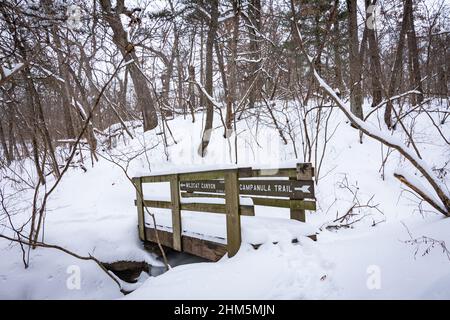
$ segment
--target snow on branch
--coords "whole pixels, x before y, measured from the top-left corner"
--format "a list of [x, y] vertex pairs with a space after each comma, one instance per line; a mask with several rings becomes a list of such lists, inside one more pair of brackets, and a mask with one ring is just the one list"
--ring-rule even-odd
[[391, 136], [386, 130], [379, 129], [369, 123], [365, 122], [354, 115], [347, 106], [336, 93], [319, 74], [315, 68], [314, 61], [307, 53], [303, 45], [302, 37], [298, 26], [295, 22], [295, 34], [300, 48], [306, 56], [315, 78], [319, 84], [336, 104], [352, 124], [355, 127], [365, 134], [382, 143], [387, 146], [397, 150], [403, 156], [420, 172], [430, 185], [437, 195], [438, 199], [429, 196], [430, 193], [424, 188], [421, 188], [416, 184], [408, 180], [407, 177], [398, 174], [398, 178], [421, 196], [426, 201], [437, 210], [446, 216], [450, 216], [450, 196], [446, 190], [444, 185], [436, 178], [433, 172], [426, 162], [419, 158], [413, 150], [407, 146], [395, 136]]
[[[445, 188], [435, 176], [430, 167], [421, 159], [415, 154], [415, 152], [396, 137], [390, 135], [385, 131], [379, 129], [360, 119], [355, 116], [333, 90], [314, 69], [314, 76], [320, 85], [344, 113], [354, 126], [365, 134], [386, 145], [398, 151], [403, 156], [417, 169], [418, 169], [428, 182], [436, 193], [440, 201], [436, 203], [432, 198], [427, 196], [424, 200], [445, 215], [450, 217], [450, 196], [445, 192]], [[423, 196], [429, 193], [418, 188], [415, 188], [414, 191], [420, 190], [421, 191], [420, 195]], [[402, 183], [408, 181], [403, 175]], [[415, 184], [409, 183], [408, 186], [412, 186]]]
[[0, 66], [0, 85], [2, 85], [5, 83], [15, 75], [21, 71], [21, 70], [27, 65], [23, 63], [19, 63], [14, 66], [14, 67], [10, 69], [2, 66]]
[[[202, 6], [197, 4], [194, 4], [192, 7], [198, 11], [202, 16], [208, 20], [211, 20], [211, 16], [209, 12]], [[228, 12], [230, 13], [225, 13], [218, 18], [218, 23], [222, 23], [227, 21], [235, 17], [235, 16], [234, 12]]]
[[262, 62], [263, 59], [262, 58], [256, 59], [239, 58], [238, 58], [237, 57], [236, 62], [241, 62], [254, 63], [258, 63]]
[[207, 93], [206, 89], [195, 79], [193, 79], [193, 81], [208, 100], [212, 103], [214, 107], [220, 109], [222, 108], [222, 104], [217, 101], [211, 96]]
[[225, 15], [221, 17], [219, 17], [218, 22], [221, 23], [231, 19], [235, 17], [234, 13], [230, 13], [230, 14]]
[[394, 100], [396, 100], [409, 95], [412, 94], [421, 94], [421, 92], [417, 90], [412, 90], [405, 92], [389, 98], [384, 100], [377, 105], [365, 116], [364, 121], [366, 121], [370, 116], [372, 114], [380, 108], [389, 102], [391, 102]]

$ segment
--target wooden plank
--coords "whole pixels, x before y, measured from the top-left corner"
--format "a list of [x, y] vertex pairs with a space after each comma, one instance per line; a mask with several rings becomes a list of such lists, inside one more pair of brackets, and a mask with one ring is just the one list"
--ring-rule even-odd
[[168, 174], [166, 175], [149, 176], [145, 176], [141, 177], [142, 181], [142, 183], [147, 183], [164, 182], [169, 182], [172, 175]]
[[201, 180], [224, 179], [225, 171], [206, 171], [208, 172], [190, 173], [186, 173], [180, 174], [180, 181]]
[[193, 237], [183, 236], [183, 251], [187, 253], [202, 257], [211, 261], [215, 262], [219, 260], [227, 253], [227, 246], [223, 244], [210, 241], [202, 239], [198, 239]]
[[[173, 240], [172, 232], [165, 231], [161, 230], [157, 230], [159, 239], [161, 245], [169, 248], [173, 248], [173, 243], [172, 238]], [[145, 226], [145, 230], [147, 241], [154, 242], [152, 243], [157, 243], [156, 232], [154, 228]]]
[[[171, 202], [167, 201], [151, 200], [144, 200], [143, 203], [144, 207], [151, 207], [156, 208], [171, 209], [172, 207], [172, 206]], [[137, 205], [137, 201], [135, 201], [135, 205]]]
[[178, 175], [172, 175], [170, 182], [171, 197], [172, 207], [172, 219], [173, 241], [173, 248], [178, 251], [182, 251], [181, 242], [181, 221], [180, 200], [179, 183], [178, 179]]
[[[315, 175], [311, 163], [299, 163], [296, 168], [285, 168], [263, 169], [253, 169], [249, 167], [239, 168], [238, 169], [239, 176], [243, 178], [248, 177], [283, 177], [296, 178], [299, 180], [309, 180]], [[203, 171], [179, 173], [180, 181], [205, 179], [220, 179], [224, 177], [225, 172], [236, 169], [222, 169], [220, 170]], [[173, 174], [163, 174], [159, 175], [152, 175], [139, 177], [142, 179], [142, 183], [161, 182], [169, 182]], [[304, 174], [303, 178], [298, 176], [299, 171]]]
[[252, 198], [254, 205], [267, 206], [275, 207], [290, 208], [316, 211], [316, 203], [315, 201], [307, 200], [296, 200], [280, 199], [266, 198], [262, 198], [252, 197]]
[[313, 181], [280, 180], [243, 180], [239, 182], [239, 194], [258, 195], [278, 197], [290, 197], [294, 199], [314, 198], [314, 185]]
[[180, 182], [180, 190], [189, 192], [193, 192], [197, 191], [201, 192], [220, 193], [225, 193], [225, 188], [224, 181], [222, 180], [194, 180], [192, 181], [186, 181]]
[[[213, 213], [226, 214], [226, 204], [201, 203], [182, 203], [181, 206], [181, 210], [191, 211], [206, 212]], [[250, 216], [254, 216], [254, 206], [244, 205], [240, 205], [240, 209], [239, 211], [241, 215]]]
[[[181, 238], [182, 247], [184, 252], [198, 256], [207, 259], [211, 261], [217, 261], [226, 254], [227, 250], [226, 245], [202, 239], [200, 239], [183, 235]], [[158, 235], [163, 246], [169, 248], [173, 248], [172, 233], [167, 231], [158, 230]], [[156, 242], [155, 229], [146, 227], [145, 230], [148, 241]]]
[[141, 240], [145, 240], [145, 236], [144, 227], [145, 221], [144, 210], [144, 206], [142, 198], [143, 193], [142, 188], [142, 183], [141, 178], [134, 178], [133, 181], [136, 191], [136, 199], [135, 203], [137, 207], [138, 219], [138, 224], [139, 236]]
[[238, 177], [238, 171], [237, 170], [233, 171], [228, 171], [225, 176], [225, 194], [226, 196], [225, 200], [227, 228], [227, 246], [228, 256], [231, 257], [235, 255], [238, 251], [240, 247], [241, 243], [241, 238], [240, 211], [238, 186], [239, 182]]
[[[314, 198], [314, 183], [312, 180], [308, 181], [303, 180], [299, 181], [289, 178], [293, 180], [241, 180], [238, 182], [239, 194], [252, 195], [257, 195], [277, 197], [288, 197], [295, 199]], [[194, 181], [186, 181], [180, 182], [180, 188], [182, 191], [195, 192], [225, 193], [225, 184], [223, 180], [196, 180]]]
[[252, 172], [250, 167], [243, 167], [245, 168], [231, 169], [215, 170], [209, 171], [191, 172], [187, 173], [183, 173], [179, 174], [180, 181], [203, 180], [224, 179], [226, 173], [231, 172], [238, 171], [248, 175]]
[[[301, 209], [315, 211], [316, 209], [316, 202], [311, 200], [294, 200], [273, 198], [250, 197], [244, 197], [252, 199], [254, 205], [287, 208], [291, 208], [291, 206], [297, 209]], [[225, 194], [215, 194], [195, 192], [181, 192], [181, 197], [184, 198], [225, 198]], [[291, 204], [291, 202], [292, 201], [295, 203]]]
[[[180, 209], [182, 210], [189, 211], [193, 211], [214, 213], [225, 214], [226, 212], [226, 204], [202, 203], [180, 203]], [[172, 209], [172, 203], [168, 201], [148, 200], [143, 201], [145, 207], [150, 207], [168, 209]], [[246, 205], [240, 205], [240, 214], [247, 216], [254, 216], [254, 206]], [[138, 201], [135, 201], [136, 206]]]
[[[253, 197], [254, 205], [270, 206], [287, 208], [309, 210], [316, 211], [316, 205], [315, 201], [303, 200], [271, 199], [272, 198], [259, 198]], [[224, 214], [227, 212], [224, 204], [202, 203], [180, 203], [180, 210], [191, 211], [206, 212]], [[172, 208], [171, 202], [154, 200], [144, 200], [144, 207], [150, 207], [168, 209]], [[240, 214], [246, 216], [254, 216], [254, 206], [246, 205], [240, 205]], [[196, 194], [192, 194], [188, 197], [192, 197]], [[185, 196], [184, 192], [181, 196]], [[135, 201], [135, 205], [137, 205], [137, 201]]]
[[182, 193], [181, 191], [181, 197], [184, 198], [220, 198], [225, 199], [225, 195], [216, 193], [215, 194], [198, 192], [183, 191]]
[[[239, 168], [239, 176], [243, 178], [260, 177], [297, 177], [297, 172], [296, 168], [263, 169], [253, 169], [249, 167]], [[193, 172], [179, 173], [180, 181], [204, 179], [223, 179], [226, 171], [233, 170], [237, 169], [225, 169], [223, 170], [201, 171], [197, 172]], [[142, 183], [163, 182], [169, 182], [171, 177], [174, 174], [164, 174], [160, 175], [156, 175], [142, 176]]]
[[[250, 177], [296, 177], [297, 173], [296, 169], [294, 168], [280, 168], [278, 169], [256, 169], [252, 170], [252, 173]], [[240, 177], [244, 177], [246, 176], [240, 175]]]
[[[304, 165], [308, 166], [307, 167], [311, 166], [311, 169], [313, 169], [311, 163], [298, 163], [295, 168], [279, 168], [269, 169], [254, 169], [253, 168], [251, 177], [278, 177], [297, 178], [298, 170], [297, 168], [304, 168]], [[314, 175], [314, 171], [315, 170], [311, 170], [309, 174], [310, 178], [300, 179], [297, 180], [310, 180]], [[245, 176], [240, 174], [240, 178]]]

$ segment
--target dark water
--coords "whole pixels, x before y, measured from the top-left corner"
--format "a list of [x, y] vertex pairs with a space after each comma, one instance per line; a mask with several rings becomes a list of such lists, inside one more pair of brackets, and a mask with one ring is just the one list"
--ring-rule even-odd
[[[169, 264], [171, 267], [175, 267], [181, 265], [190, 264], [195, 263], [208, 262], [210, 261], [196, 256], [185, 253], [173, 252], [168, 252], [167, 257]], [[160, 275], [166, 271], [165, 266], [161, 267], [151, 266], [150, 271], [150, 275], [155, 277]]]

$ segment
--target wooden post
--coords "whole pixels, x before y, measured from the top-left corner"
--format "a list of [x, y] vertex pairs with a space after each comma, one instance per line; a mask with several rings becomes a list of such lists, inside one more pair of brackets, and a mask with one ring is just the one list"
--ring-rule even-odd
[[314, 175], [314, 168], [313, 168], [311, 163], [298, 163], [296, 166], [297, 180], [312, 180], [312, 178]]
[[[298, 220], [299, 221], [306, 222], [306, 217], [305, 210], [303, 209], [299, 209], [293, 208], [291, 205], [290, 212], [290, 219]], [[294, 204], [295, 199], [290, 203], [293, 204]]]
[[142, 181], [141, 177], [138, 177], [133, 179], [135, 185], [136, 191], [136, 202], [138, 214], [138, 223], [139, 235], [140, 239], [145, 241], [146, 240], [145, 231], [145, 218], [144, 213], [143, 198], [143, 194]]
[[[297, 164], [296, 168], [296, 172], [297, 172], [296, 178], [288, 178], [291, 180], [311, 180], [314, 175], [314, 170], [311, 163], [305, 163], [301, 164]], [[306, 222], [306, 217], [305, 210], [303, 209], [299, 209], [294, 207], [295, 201], [294, 202], [292, 198], [290, 198], [290, 218], [304, 222]], [[302, 199], [295, 199], [298, 200], [304, 200]]]
[[[299, 200], [300, 199], [296, 199], [290, 198], [290, 219], [298, 220], [304, 222], [306, 222], [306, 217], [305, 210], [303, 209], [299, 209], [294, 206], [295, 202], [295, 200]], [[289, 178], [289, 180], [298, 180], [295, 178]]]
[[170, 179], [171, 200], [172, 206], [172, 223], [173, 245], [173, 249], [178, 251], [182, 251], [182, 247], [181, 236], [182, 232], [181, 225], [180, 197], [179, 186], [179, 178], [177, 174], [174, 174]]
[[238, 170], [230, 170], [225, 172], [225, 198], [226, 216], [227, 238], [227, 244], [228, 256], [231, 257], [235, 255], [238, 251], [240, 247], [241, 243], [241, 235], [240, 214], [239, 210], [240, 206], [239, 201], [239, 191]]

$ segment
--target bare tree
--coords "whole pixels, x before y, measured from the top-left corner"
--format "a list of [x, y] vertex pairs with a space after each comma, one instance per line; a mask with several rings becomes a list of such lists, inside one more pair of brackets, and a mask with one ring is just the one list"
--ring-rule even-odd
[[[419, 55], [418, 50], [416, 33], [414, 24], [413, 5], [412, 0], [405, 0], [405, 7], [407, 7], [407, 17], [406, 17], [408, 25], [407, 37], [408, 43], [408, 48], [410, 64], [410, 71], [411, 85], [412, 89], [418, 90], [421, 93], [417, 95], [417, 103], [421, 103], [423, 100], [422, 80], [421, 75], [419, 60]], [[413, 95], [413, 104], [416, 104], [416, 99], [414, 99], [415, 96]]]
[[[124, 0], [118, 0], [115, 8], [112, 8], [110, 0], [99, 0], [102, 10], [103, 16], [113, 31], [113, 41], [124, 57], [128, 57], [126, 62], [134, 62], [129, 65], [129, 70], [133, 83], [139, 109], [142, 110], [144, 122], [144, 130], [147, 131], [156, 128], [158, 124], [158, 119], [154, 102], [151, 92], [148, 86], [146, 78], [139, 67], [139, 62], [133, 44], [129, 42], [126, 31], [125, 31], [120, 18], [120, 14], [125, 14], [132, 15], [135, 11], [139, 11], [139, 8], [127, 9], [124, 4]], [[125, 54], [130, 51], [129, 55]]]
[[[378, 43], [376, 35], [376, 29], [373, 25], [373, 27], [367, 28], [367, 36], [369, 48], [370, 64], [371, 79], [372, 93], [372, 107], [374, 107], [381, 103], [383, 98], [382, 91], [382, 75]], [[375, 6], [377, 2], [376, 0], [365, 0], [366, 16], [367, 20], [372, 13], [368, 10], [371, 6]]]
[[[211, 0], [209, 3], [209, 11], [210, 17], [209, 22], [209, 26], [206, 43], [205, 82], [205, 88], [206, 92], [211, 98], [213, 95], [213, 58], [214, 44], [216, 36], [218, 25], [219, 10], [218, 7], [218, 0]], [[203, 130], [202, 139], [200, 145], [198, 149], [198, 152], [203, 158], [206, 154], [207, 150], [211, 137], [213, 121], [214, 111], [214, 106], [210, 99], [207, 99], [206, 108], [206, 115], [205, 124]]]
[[349, 54], [350, 76], [350, 84], [349, 82], [350, 94], [351, 110], [358, 118], [363, 119], [362, 101], [361, 74], [361, 62], [359, 52], [358, 27], [357, 18], [357, 0], [347, 0], [348, 16], [349, 45]]

